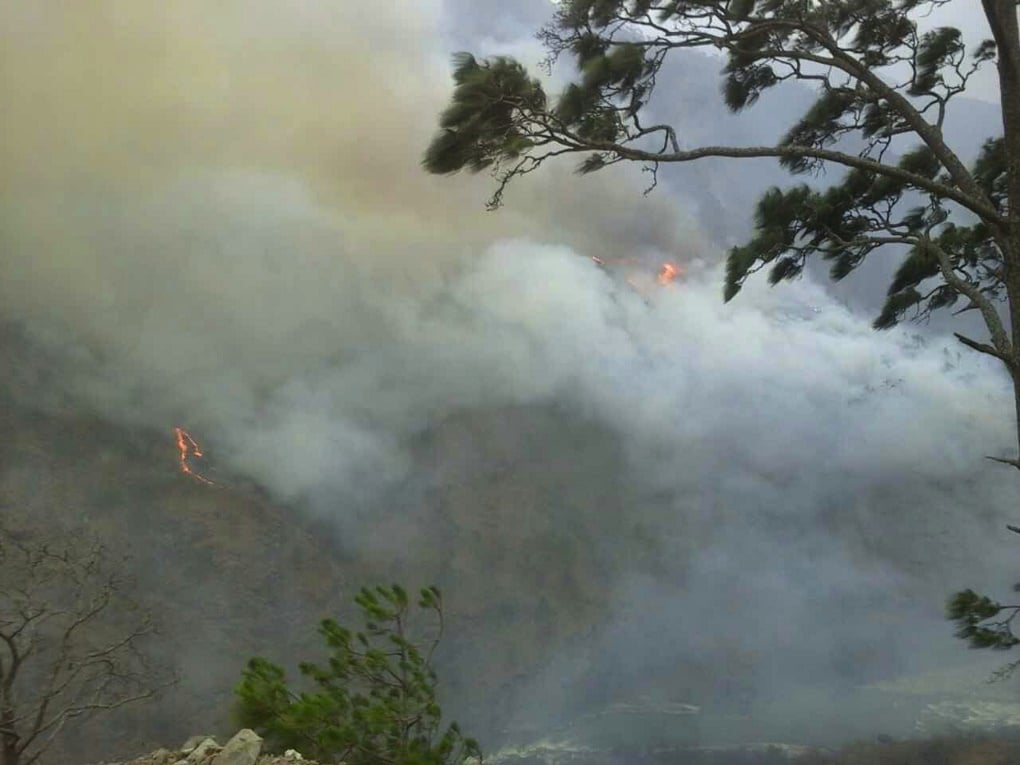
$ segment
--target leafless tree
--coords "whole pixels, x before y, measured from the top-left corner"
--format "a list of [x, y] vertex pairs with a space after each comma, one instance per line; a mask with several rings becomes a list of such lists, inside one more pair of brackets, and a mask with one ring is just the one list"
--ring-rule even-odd
[[99, 542], [75, 540], [59, 546], [44, 544], [0, 526], [0, 765], [33, 765], [55, 744], [68, 725], [152, 697], [174, 680], [166, 672], [153, 666], [145, 651], [146, 638], [155, 631], [151, 615], [129, 596], [130, 582], [124, 579], [105, 548]]

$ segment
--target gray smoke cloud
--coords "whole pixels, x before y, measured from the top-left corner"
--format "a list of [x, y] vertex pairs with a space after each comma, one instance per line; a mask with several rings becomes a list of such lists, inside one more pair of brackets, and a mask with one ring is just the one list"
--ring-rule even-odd
[[[547, 488], [517, 540], [582, 539], [596, 566], [604, 564], [604, 614], [585, 646], [551, 658], [529, 681], [547, 710], [568, 714], [590, 700], [646, 691], [652, 677], [679, 695], [730, 681], [771, 701], [790, 688], [869, 682], [960, 656], [939, 613], [945, 593], [963, 586], [1001, 588], [1012, 549], [997, 531], [1020, 499], [1016, 479], [981, 456], [1009, 452], [1014, 436], [1006, 378], [993, 364], [960, 352], [950, 339], [905, 328], [880, 335], [810, 278], [772, 290], [756, 280], [731, 304], [721, 303], [721, 249], [704, 230], [726, 228], [725, 220], [695, 221], [680, 194], [640, 195], [647, 178], [632, 167], [578, 180], [560, 165], [516, 185], [499, 215], [482, 213], [488, 178], [429, 178], [416, 164], [448, 94], [448, 43], [480, 35], [492, 49], [535, 51], [528, 35], [542, 3], [485, 37], [484, 14], [461, 3], [407, 2], [363, 8], [352, 3], [182, 2], [165, 5], [96, 0], [75, 5], [41, 2], [2, 9], [5, 126], [0, 158], [7, 183], [0, 197], [0, 302], [3, 314], [61, 353], [60, 388], [112, 418], [164, 428], [183, 421], [200, 433], [225, 476], [249, 476], [277, 498], [336, 524], [346, 545], [367, 555], [436, 556], [432, 550], [406, 552], [436, 522], [437, 508], [420, 498], [444, 480], [468, 482], [497, 459]], [[685, 277], [664, 289], [654, 284], [655, 264], [668, 259], [685, 264]], [[479, 521], [479, 532], [495, 549], [515, 532]], [[473, 433], [479, 444], [431, 448], [444, 433]], [[364, 519], [396, 498], [408, 503], [380, 526]], [[689, 678], [699, 663], [721, 674], [698, 685]], [[603, 270], [590, 257], [634, 262]], [[513, 492], [491, 502], [513, 506]]]
[[320, 356], [372, 341], [373, 303], [419, 295], [494, 240], [527, 232], [612, 256], [650, 247], [674, 252], [697, 238], [696, 228], [669, 199], [634, 201], [643, 181], [637, 171], [618, 173], [579, 189], [565, 167], [521, 186], [505, 215], [487, 215], [479, 203], [491, 189], [487, 178], [446, 180], [421, 173], [417, 164], [448, 92], [448, 51], [441, 47], [440, 6], [416, 3], [379, 10], [368, 18], [350, 4], [308, 3], [299, 12], [274, 3], [178, 4], [171, 10], [92, 1], [69, 10], [55, 3], [4, 9], [5, 68], [19, 76], [5, 82], [5, 138], [2, 147], [7, 192], [3, 198], [4, 278], [2, 297], [8, 316], [59, 321], [96, 348], [176, 390], [203, 383], [214, 367], [263, 384]]

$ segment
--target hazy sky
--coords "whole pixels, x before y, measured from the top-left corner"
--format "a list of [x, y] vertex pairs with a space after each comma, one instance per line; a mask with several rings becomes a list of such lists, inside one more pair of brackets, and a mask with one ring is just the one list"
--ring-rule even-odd
[[[512, 188], [500, 213], [484, 213], [488, 177], [427, 177], [418, 162], [450, 90], [449, 55], [462, 47], [539, 56], [532, 32], [550, 10], [545, 0], [373, 3], [274, 0], [19, 2], [0, 2], [0, 97], [5, 108], [0, 150], [0, 312], [62, 355], [61, 383], [107, 416], [161, 428], [183, 422], [215, 446], [219, 465], [251, 476], [279, 497], [353, 528], [351, 507], [373, 506], [391, 487], [449, 469], [419, 465], [411, 442], [455, 416], [520, 407], [549, 408], [603, 428], [624, 456], [618, 473], [586, 476], [601, 491], [627, 483], [644, 499], [625, 509], [636, 530], [684, 549], [683, 569], [621, 571], [608, 602], [639, 604], [679, 637], [667, 652], [651, 634], [645, 654], [667, 664], [679, 653], [694, 654], [739, 611], [763, 629], [733, 640], [778, 659], [759, 676], [763, 687], [796, 666], [829, 678], [838, 660], [825, 641], [894, 641], [905, 657], [920, 639], [906, 626], [890, 635], [888, 625], [906, 598], [940, 655], [958, 655], [941, 616], [943, 594], [958, 586], [1008, 584], [1012, 549], [1000, 531], [1020, 497], [1014, 475], [982, 458], [1016, 449], [1005, 375], [938, 334], [918, 340], [910, 326], [880, 334], [809, 279], [770, 290], [758, 279], [730, 305], [721, 303], [721, 247], [714, 233], [731, 225], [732, 209], [708, 213], [666, 188], [642, 197], [647, 177], [631, 166], [578, 180], [566, 166], [550, 167]], [[593, 536], [593, 549], [634, 551], [641, 543], [600, 534], [601, 519], [568, 517], [566, 497], [543, 512]], [[634, 642], [623, 606], [593, 645], [609, 654]], [[538, 446], [548, 474], [569, 474], [573, 447], [552, 437]], [[719, 195], [753, 192], [756, 175], [739, 170], [710, 179]], [[666, 258], [684, 263], [688, 277], [663, 290], [654, 286], [655, 268]], [[976, 2], [962, 0], [943, 12], [971, 27], [980, 27]], [[800, 654], [793, 633], [815, 626], [825, 635]], [[593, 255], [627, 264], [608, 273], [594, 265]], [[866, 604], [882, 617], [846, 625]], [[705, 82], [701, 96], [717, 98], [718, 82]], [[680, 616], [699, 613], [698, 630]]]

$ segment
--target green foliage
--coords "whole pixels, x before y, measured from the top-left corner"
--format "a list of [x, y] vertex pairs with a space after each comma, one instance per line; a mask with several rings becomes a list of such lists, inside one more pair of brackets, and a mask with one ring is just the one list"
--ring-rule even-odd
[[447, 174], [466, 169], [477, 172], [500, 160], [515, 159], [531, 147], [532, 143], [520, 127], [529, 112], [544, 108], [546, 101], [545, 94], [537, 81], [530, 79], [521, 64], [505, 56], [481, 63], [468, 53], [458, 53], [454, 59], [454, 81], [456, 85], [451, 104], [440, 117], [440, 132], [428, 148], [423, 159], [423, 165], [430, 173]]
[[1007, 193], [1006, 152], [1003, 138], [985, 140], [973, 170], [976, 181], [990, 198], [997, 209], [1004, 209]]
[[919, 96], [932, 92], [941, 81], [942, 70], [963, 55], [963, 45], [960, 30], [949, 27], [941, 27], [922, 36], [915, 58], [916, 70], [914, 78], [908, 92], [912, 95]]
[[283, 669], [258, 656], [250, 660], [235, 691], [238, 722], [259, 732], [277, 749], [295, 748], [309, 757], [325, 762], [345, 762], [351, 765], [460, 765], [469, 759], [482, 759], [477, 742], [463, 736], [455, 722], [442, 729], [440, 708], [436, 700], [436, 676], [430, 660], [442, 633], [442, 599], [436, 587], [422, 589], [417, 604], [420, 611], [433, 614], [432, 636], [427, 641], [413, 639], [409, 631], [410, 604], [407, 592], [398, 585], [362, 589], [355, 598], [364, 619], [364, 630], [353, 632], [329, 618], [321, 622], [319, 632], [330, 652], [325, 666], [304, 662], [298, 666], [310, 689], [299, 693], [291, 689]]
[[[949, 254], [953, 266], [967, 272], [983, 294], [997, 300], [1002, 289], [1001, 256], [984, 221], [965, 226], [946, 221], [941, 199], [931, 198], [927, 206], [901, 209], [908, 195], [914, 192], [907, 180], [853, 168], [845, 174], [842, 182], [820, 193], [801, 185], [787, 190], [771, 189], [758, 203], [755, 220], [755, 235], [747, 245], [730, 250], [724, 299], [733, 299], [748, 276], [764, 265], [776, 263], [770, 273], [770, 283], [798, 276], [808, 255], [816, 254], [832, 263], [830, 274], [836, 281], [850, 274], [870, 253], [884, 244], [883, 231], [893, 231], [907, 242], [914, 240], [888, 288], [886, 301], [873, 326], [877, 329], [889, 329], [910, 313], [918, 317], [956, 304], [961, 294], [951, 285], [941, 281], [941, 269], [926, 243], [930, 241]], [[1001, 138], [987, 141], [973, 167], [973, 176], [999, 208], [1005, 203], [1005, 160]], [[895, 166], [919, 177], [938, 180], [944, 169], [932, 149], [923, 143], [902, 154]]]
[[941, 169], [941, 164], [932, 150], [927, 145], [920, 145], [905, 153], [898, 162], [898, 167], [930, 179], [935, 178]]
[[[946, 611], [947, 618], [956, 624], [955, 636], [967, 641], [971, 648], [990, 648], [1004, 650], [1020, 644], [1020, 640], [1012, 632], [1011, 623], [1018, 610], [1016, 606], [1003, 606], [987, 597], [979, 595], [972, 590], [968, 589], [955, 593], [948, 601]], [[1010, 612], [1008, 616], [998, 621], [990, 621], [1004, 612]]]
[[763, 91], [779, 82], [778, 78], [770, 67], [763, 65], [727, 67], [727, 75], [722, 91], [725, 103], [732, 111], [737, 112], [753, 105], [758, 99]]
[[888, 296], [878, 317], [874, 320], [873, 325], [876, 330], [889, 329], [896, 325], [901, 317], [910, 310], [916, 308], [923, 299], [923, 295], [911, 286]]
[[[857, 100], [853, 91], [843, 88], [835, 88], [825, 92], [810, 108], [804, 116], [783, 138], [782, 144], [789, 145], [821, 146], [834, 142], [841, 132], [842, 120], [849, 110], [855, 107]], [[803, 172], [814, 164], [803, 158], [784, 158], [780, 161], [789, 169], [795, 172]]]

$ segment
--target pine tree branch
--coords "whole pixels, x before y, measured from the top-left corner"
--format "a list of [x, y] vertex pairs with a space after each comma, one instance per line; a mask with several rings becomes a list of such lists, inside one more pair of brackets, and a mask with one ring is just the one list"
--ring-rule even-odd
[[1012, 374], [1020, 369], [1015, 348], [1010, 339], [994, 306], [987, 296], [975, 285], [959, 277], [954, 270], [948, 254], [935, 242], [926, 236], [921, 241], [922, 246], [935, 257], [943, 277], [951, 287], [970, 299], [980, 312], [991, 337], [993, 347], [996, 353], [992, 354], [1003, 361]]
[[1011, 363], [1008, 357], [1006, 357], [998, 350], [990, 345], [976, 341], [959, 333], [954, 332], [954, 335], [958, 341], [976, 351], [992, 356], [1009, 365]]
[[[806, 24], [804, 29], [828, 50], [835, 62], [835, 66], [869, 87], [879, 99], [884, 99], [907, 123], [932, 151], [949, 173], [955, 184], [971, 198], [980, 201], [982, 207], [994, 210], [994, 206], [964, 164], [945, 142], [941, 131], [938, 126], [928, 122], [917, 108], [895, 87], [889, 84], [871, 69], [849, 54], [828, 32]], [[971, 209], [1001, 228], [1006, 228], [1006, 221], [1001, 219], [996, 212], [990, 217], [967, 204]]]
[[601, 151], [615, 154], [621, 158], [649, 162], [683, 163], [711, 157], [720, 158], [804, 158], [819, 159], [897, 179], [938, 196], [953, 200], [990, 222], [1005, 226], [1005, 221], [990, 203], [970, 195], [961, 190], [899, 167], [882, 163], [868, 158], [828, 149], [797, 145], [737, 147], [733, 146], [707, 146], [689, 150], [666, 153], [651, 152], [612, 142], [588, 141], [568, 131], [564, 131], [564, 137], [569, 139], [571, 147], [568, 151]]
[[[1004, 458], [997, 457], [986, 455], [986, 459], [996, 462], [1012, 466], [1020, 470], [1020, 459]], [[1015, 528], [1010, 530], [1016, 530]]]
[[[941, 116], [936, 124], [928, 122], [921, 111], [903, 95], [898, 86], [890, 84], [856, 57], [826, 29], [815, 25], [806, 18], [774, 18], [750, 15], [741, 20], [746, 27], [738, 32], [726, 17], [728, 10], [711, 10], [700, 17], [703, 22], [716, 21], [720, 26], [697, 29], [672, 30], [660, 25], [653, 25], [660, 36], [651, 40], [614, 40], [615, 31], [608, 36], [609, 45], [634, 45], [644, 48], [682, 49], [712, 46], [739, 55], [745, 60], [783, 63], [792, 66], [792, 79], [817, 79], [817, 75], [808, 75], [800, 70], [799, 63], [804, 62], [840, 71], [872, 91], [871, 101], [885, 101], [905, 122], [911, 132], [916, 133], [933, 152], [959, 189], [958, 193], [947, 193], [951, 187], [934, 183], [920, 175], [909, 181], [919, 187], [957, 201], [1000, 229], [1007, 227], [987, 195], [961, 160], [945, 141], [940, 128]], [[804, 34], [829, 55], [825, 56], [810, 50], [788, 47], [770, 47], [751, 50], [740, 44], [750, 37], [758, 38], [771, 32]], [[819, 155], [791, 153], [787, 155], [718, 155], [723, 156], [782, 156], [815, 158], [849, 164], [839, 159]], [[621, 25], [629, 23], [646, 24], [630, 16], [617, 15], [615, 19]], [[676, 157], [684, 152], [674, 152], [673, 158], [662, 157], [657, 161], [684, 161]], [[907, 179], [884, 171], [885, 175]], [[544, 36], [555, 38], [555, 32]]]

